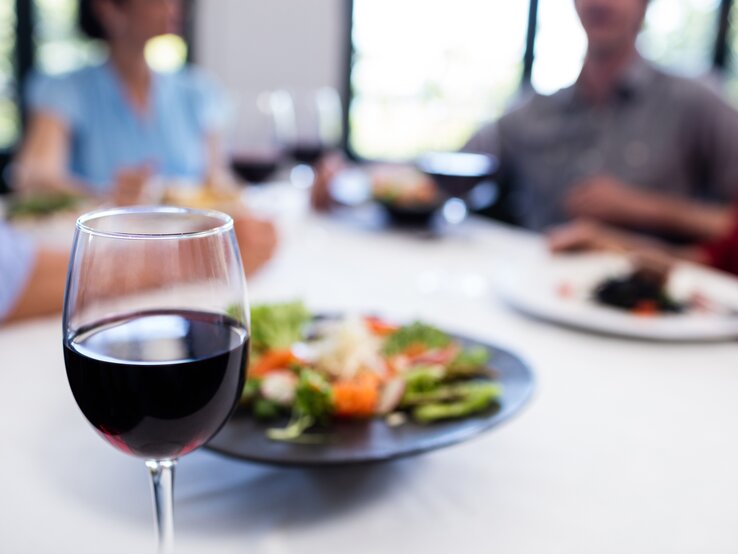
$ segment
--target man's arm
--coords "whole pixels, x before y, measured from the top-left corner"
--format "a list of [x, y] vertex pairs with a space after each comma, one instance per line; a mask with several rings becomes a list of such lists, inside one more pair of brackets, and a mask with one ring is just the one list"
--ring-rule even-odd
[[699, 241], [709, 241], [725, 235], [732, 227], [733, 210], [731, 205], [719, 205], [662, 193], [640, 190], [607, 175], [598, 175], [573, 186], [565, 201], [566, 209], [571, 216], [577, 218], [587, 218], [644, 231], [652, 231], [689, 237]]
[[687, 141], [689, 153], [695, 172], [700, 179], [696, 186], [695, 193], [716, 203], [732, 205], [738, 194], [738, 111], [726, 101], [724, 97], [714, 90], [698, 83], [694, 96], [684, 119], [683, 135]]
[[547, 239], [550, 250], [555, 253], [590, 251], [610, 251], [629, 255], [637, 259], [648, 260], [660, 260], [668, 264], [684, 261], [702, 264], [708, 264], [710, 260], [704, 247], [700, 246], [677, 247], [655, 239], [609, 227], [593, 221], [579, 220], [550, 230], [547, 235]]

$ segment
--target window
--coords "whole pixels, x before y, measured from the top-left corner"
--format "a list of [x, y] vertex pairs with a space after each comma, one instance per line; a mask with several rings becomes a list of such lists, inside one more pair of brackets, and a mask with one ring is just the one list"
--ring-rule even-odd
[[720, 0], [652, 0], [647, 17], [644, 30], [640, 37], [639, 47], [645, 56], [678, 72], [691, 75], [703, 75], [712, 69], [720, 6]]
[[100, 46], [82, 37], [77, 29], [77, 0], [35, 0], [36, 23], [35, 28], [36, 60], [37, 69], [47, 74], [58, 74], [76, 69], [100, 59], [103, 55]]
[[535, 40], [535, 57], [531, 81], [534, 89], [543, 94], [550, 94], [565, 86], [570, 85], [577, 78], [586, 49], [586, 39], [575, 10], [573, 0], [539, 0], [538, 25]]
[[[498, 116], [514, 97], [526, 75], [530, 75], [531, 86], [539, 92], [548, 95], [576, 81], [586, 49], [586, 38], [577, 18], [573, 0], [536, 0], [509, 2], [482, 0], [404, 0], [400, 2], [385, 0], [353, 0], [353, 60], [349, 83], [351, 97], [348, 108], [348, 148], [360, 158], [408, 159], [426, 150], [457, 149], [481, 122]], [[702, 75], [710, 71], [726, 49], [725, 35], [719, 33], [721, 18], [727, 14], [734, 0], [652, 0], [638, 45], [644, 56], [675, 71], [692, 75]], [[728, 83], [738, 101], [738, 74], [736, 70], [736, 77]], [[526, 43], [534, 47], [524, 58]], [[731, 43], [738, 49], [737, 32]], [[738, 14], [733, 10], [734, 26], [738, 23]]]
[[9, 2], [0, 2], [0, 151], [8, 149], [17, 141], [20, 130], [20, 117], [17, 105], [14, 54], [14, 48], [16, 40], [15, 30], [16, 26], [16, 19], [13, 5]]
[[[36, 29], [37, 67], [43, 72], [53, 74], [66, 72], [101, 60], [105, 56], [101, 45], [82, 36], [77, 29], [77, 0], [35, 0], [35, 10], [37, 22]], [[152, 40], [147, 46], [146, 55], [150, 65], [155, 69], [161, 71], [174, 71], [181, 68], [187, 61], [187, 44], [183, 38], [173, 35], [167, 35]]]
[[[677, 72], [690, 75], [702, 75], [710, 71], [712, 65], [720, 4], [719, 0], [652, 0], [638, 44], [639, 49], [645, 57]], [[586, 38], [577, 17], [573, 1], [551, 0], [539, 0], [538, 25], [535, 46], [535, 63], [533, 68], [532, 83], [535, 89], [544, 94], [549, 94], [574, 82], [577, 78], [586, 49]]]
[[350, 107], [350, 148], [361, 157], [393, 159], [409, 158], [425, 150], [446, 150], [461, 147], [482, 119], [501, 111], [518, 88], [522, 68], [528, 7], [524, 2], [490, 2], [486, 0], [456, 0], [452, 2], [428, 2], [424, 0], [354, 0], [353, 40], [355, 52], [351, 83], [354, 94]]
[[730, 17], [730, 28], [733, 32], [729, 39], [729, 51], [732, 55], [728, 58], [728, 69], [726, 79], [726, 86], [730, 97], [737, 106], [738, 104], [738, 32], [734, 31], [738, 28], [738, 8], [734, 4], [734, 8], [731, 12]]

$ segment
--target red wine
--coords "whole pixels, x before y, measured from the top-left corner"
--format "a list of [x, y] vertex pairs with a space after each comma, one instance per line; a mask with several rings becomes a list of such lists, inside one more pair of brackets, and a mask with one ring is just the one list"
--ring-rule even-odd
[[291, 147], [290, 151], [294, 160], [300, 163], [311, 165], [315, 164], [323, 155], [325, 151], [325, 147], [319, 143], [300, 143]]
[[238, 154], [233, 156], [231, 162], [231, 166], [234, 172], [242, 179], [251, 183], [259, 183], [263, 182], [271, 176], [277, 169], [279, 162], [279, 158], [276, 154], [272, 156], [262, 155]]
[[237, 403], [243, 387], [248, 353], [248, 336], [244, 326], [227, 316], [203, 312], [167, 310], [135, 313], [107, 320], [85, 327], [66, 339], [64, 347], [67, 376], [76, 401], [84, 415], [105, 439], [124, 452], [149, 459], [173, 459], [197, 448], [212, 438], [227, 420]]

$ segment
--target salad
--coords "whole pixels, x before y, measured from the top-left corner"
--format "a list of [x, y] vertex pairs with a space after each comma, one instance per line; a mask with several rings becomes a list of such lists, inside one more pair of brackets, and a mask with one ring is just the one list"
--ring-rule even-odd
[[[400, 425], [409, 420], [422, 424], [467, 417], [487, 411], [499, 402], [503, 390], [488, 367], [489, 351], [483, 347], [466, 348], [446, 333], [421, 322], [398, 326], [376, 317], [351, 316], [340, 319], [319, 320], [313, 317], [301, 302], [257, 306], [252, 309], [252, 356], [241, 404], [257, 418], [275, 424], [267, 432], [269, 439], [287, 441], [309, 438], [306, 431], [316, 428], [326, 429], [335, 420], [357, 420], [382, 417], [391, 425]], [[286, 426], [277, 426], [286, 419]]]

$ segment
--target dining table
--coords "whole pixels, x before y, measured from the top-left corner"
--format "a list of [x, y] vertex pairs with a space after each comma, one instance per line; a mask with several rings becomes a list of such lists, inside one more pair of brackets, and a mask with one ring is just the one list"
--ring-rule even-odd
[[[475, 216], [439, 233], [390, 226], [368, 206], [322, 214], [311, 210], [305, 191], [277, 181], [248, 191], [245, 199], [255, 213], [274, 219], [279, 231], [279, 247], [273, 259], [248, 281], [251, 304], [302, 299], [313, 312], [379, 313], [398, 321], [423, 320], [451, 332], [503, 347], [521, 357], [535, 372], [535, 393], [523, 411], [503, 425], [462, 444], [391, 462], [331, 468], [288, 468], [254, 464], [201, 449], [179, 460], [175, 483], [176, 552], [183, 554], [453, 553], [556, 554], [735, 554], [738, 550], [738, 341], [654, 343], [584, 332], [533, 319], [512, 309], [496, 291], [496, 276], [522, 257], [546, 255], [542, 236]], [[148, 477], [142, 461], [115, 450], [97, 436], [78, 409], [68, 385], [64, 366], [60, 315], [0, 326], [0, 552], [6, 554], [137, 554], [156, 551]]]

